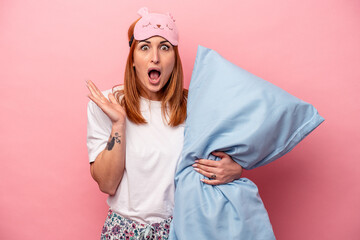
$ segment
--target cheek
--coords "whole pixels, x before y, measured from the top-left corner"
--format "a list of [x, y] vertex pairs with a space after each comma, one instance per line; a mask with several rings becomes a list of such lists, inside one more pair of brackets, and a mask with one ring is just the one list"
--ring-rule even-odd
[[170, 68], [168, 69], [170, 69], [169, 72], [169, 78], [172, 73], [174, 69], [175, 65], [176, 64], [172, 63]]
[[170, 75], [173, 71], [175, 66], [175, 57], [172, 58], [171, 57], [167, 63], [168, 68], [167, 73], [168, 74]]
[[147, 68], [144, 66], [146, 66], [145, 64], [138, 61], [135, 62], [134, 60], [133, 66], [135, 67], [135, 71], [138, 76], [141, 75], [145, 74], [145, 70], [147, 73]]
[[147, 56], [143, 56], [142, 54], [138, 53], [135, 51], [133, 57], [133, 65], [135, 68], [137, 73], [139, 73], [143, 71], [143, 70], [146, 66], [147, 58], [146, 60]]

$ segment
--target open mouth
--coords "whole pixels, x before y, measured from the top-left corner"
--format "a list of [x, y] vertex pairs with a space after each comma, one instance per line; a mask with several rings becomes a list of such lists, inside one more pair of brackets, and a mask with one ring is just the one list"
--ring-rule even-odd
[[151, 83], [155, 84], [159, 82], [161, 73], [162, 72], [158, 69], [149, 69], [148, 72], [149, 79]]

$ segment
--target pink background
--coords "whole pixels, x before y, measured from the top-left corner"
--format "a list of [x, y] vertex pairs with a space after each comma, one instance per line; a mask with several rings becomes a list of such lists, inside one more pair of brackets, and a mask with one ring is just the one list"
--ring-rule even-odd
[[0, 239], [98, 239], [107, 212], [106, 199], [90, 176], [86, 145], [86, 105], [88, 101], [85, 80], [92, 79], [103, 91], [122, 81], [124, 66], [128, 50], [126, 36], [128, 25], [138, 17], [136, 11], [143, 6], [148, 6], [151, 11], [171, 12], [177, 21], [180, 34], [180, 50], [188, 87], [198, 44], [214, 49], [231, 61], [253, 73], [281, 87], [292, 94], [314, 105], [326, 120], [322, 125], [291, 152], [270, 165], [244, 173], [257, 184], [273, 225], [277, 239], [293, 240], [314, 239], [360, 239], [360, 160], [359, 96], [360, 64], [360, 2], [356, 0], [289, 0], [177, 1], [134, 1], [57, 0], [52, 1], [0, 0], [0, 135], [1, 157], [0, 184]]

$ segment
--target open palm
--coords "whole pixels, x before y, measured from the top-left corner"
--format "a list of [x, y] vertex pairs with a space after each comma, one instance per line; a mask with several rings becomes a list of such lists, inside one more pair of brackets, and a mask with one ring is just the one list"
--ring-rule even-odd
[[109, 117], [113, 124], [116, 123], [122, 124], [125, 123], [126, 115], [125, 111], [122, 106], [118, 103], [116, 99], [112, 93], [109, 93], [108, 97], [109, 99], [106, 98], [91, 80], [87, 81], [87, 86], [90, 92], [88, 96], [96, 105], [102, 109], [105, 114]]

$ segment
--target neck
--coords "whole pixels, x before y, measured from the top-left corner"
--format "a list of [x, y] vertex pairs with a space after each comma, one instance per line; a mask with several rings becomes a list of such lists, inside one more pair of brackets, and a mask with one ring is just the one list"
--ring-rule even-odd
[[148, 93], [144, 91], [140, 91], [140, 96], [146, 99], [153, 101], [161, 101], [163, 97], [161, 93]]

